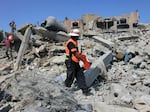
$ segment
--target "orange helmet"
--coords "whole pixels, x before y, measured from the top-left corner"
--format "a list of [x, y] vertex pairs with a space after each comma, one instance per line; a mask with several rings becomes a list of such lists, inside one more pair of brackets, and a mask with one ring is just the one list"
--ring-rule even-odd
[[14, 39], [14, 37], [11, 33], [8, 37], [9, 42], [10, 41], [13, 41]]

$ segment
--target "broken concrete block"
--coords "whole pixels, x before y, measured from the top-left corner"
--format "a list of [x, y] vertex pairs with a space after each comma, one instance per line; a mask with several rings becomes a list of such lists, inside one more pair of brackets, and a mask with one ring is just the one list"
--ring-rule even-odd
[[144, 60], [143, 57], [139, 56], [137, 56], [133, 58], [129, 61], [131, 64], [138, 65], [139, 64], [140, 65], [143, 61]]
[[150, 112], [150, 106], [146, 107], [143, 109], [139, 111], [141, 112]]
[[135, 109], [140, 110], [144, 109], [144, 108], [148, 107], [148, 106], [144, 100], [142, 99], [137, 99], [134, 101], [134, 105]]
[[[139, 98], [135, 99], [133, 103], [135, 108], [138, 110], [141, 110], [146, 109], [144, 108], [150, 107], [150, 96], [148, 95], [144, 95]], [[148, 112], [146, 111], [142, 111], [143, 112]], [[149, 108], [149, 109], [150, 109], [150, 108]], [[140, 112], [141, 112], [141, 111], [140, 111]]]
[[11, 69], [11, 65], [9, 64], [0, 64], [0, 73], [1, 73], [6, 70], [10, 70]]
[[46, 29], [43, 27], [34, 27], [32, 30], [33, 33], [37, 35], [41, 35], [40, 36], [44, 38], [42, 39], [49, 38], [50, 40], [54, 40], [56, 36], [56, 32], [52, 31], [50, 31]]
[[95, 102], [94, 105], [95, 108], [93, 109], [97, 112], [139, 112], [137, 110], [125, 107], [121, 107], [113, 105], [108, 105], [104, 103], [100, 102]]
[[131, 36], [122, 36], [117, 39], [119, 40], [123, 40], [136, 39], [140, 37], [136, 35], [135, 35]]
[[8, 111], [12, 108], [10, 104], [6, 104], [0, 108], [0, 112], [10, 112]]
[[22, 32], [21, 33], [23, 36], [26, 30], [30, 25], [31, 24], [27, 23], [25, 24], [24, 24], [17, 29], [18, 32]]
[[106, 73], [107, 74], [106, 66], [108, 66], [112, 60], [112, 52], [110, 52], [112, 51], [108, 52], [98, 59], [92, 63], [92, 64], [89, 70], [85, 71], [84, 75], [85, 75], [86, 84], [89, 88], [90, 87], [97, 77], [100, 75], [104, 78], [107, 79]]
[[59, 42], [63, 42], [68, 40], [69, 39], [69, 35], [67, 33], [60, 31], [59, 31], [56, 36], [55, 40]]
[[100, 71], [99, 68], [95, 67], [97, 68], [92, 68], [89, 70], [88, 70], [84, 73], [85, 77], [86, 85], [89, 87], [92, 85], [95, 80], [100, 74], [99, 75]]
[[103, 55], [101, 57], [106, 67], [107, 68], [110, 63], [111, 63], [113, 58], [112, 51], [109, 51], [107, 52]]
[[114, 47], [114, 43], [102, 38], [97, 36], [93, 36], [92, 38], [97, 40], [97, 41], [101, 43], [105, 46], [111, 49]]
[[0, 79], [0, 84], [4, 82], [5, 80], [10, 78], [11, 77], [15, 75], [13, 74], [8, 74], [10, 75], [1, 76]]

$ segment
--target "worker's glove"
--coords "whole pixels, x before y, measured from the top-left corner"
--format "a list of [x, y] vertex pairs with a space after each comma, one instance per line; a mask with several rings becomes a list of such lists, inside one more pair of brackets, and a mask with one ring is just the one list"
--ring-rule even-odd
[[80, 53], [80, 57], [82, 61], [85, 60], [86, 60], [86, 55], [82, 53]]
[[86, 58], [86, 55], [84, 54], [80, 54], [81, 60], [82, 61], [84, 65], [84, 69], [87, 70], [89, 69], [91, 64], [90, 63]]

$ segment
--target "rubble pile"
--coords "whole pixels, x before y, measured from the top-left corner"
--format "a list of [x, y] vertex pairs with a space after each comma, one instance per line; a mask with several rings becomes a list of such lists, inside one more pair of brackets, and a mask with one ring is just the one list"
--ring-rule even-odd
[[33, 70], [35, 71], [28, 70], [24, 70], [17, 73], [14, 73], [12, 78], [5, 81], [1, 86], [5, 95], [3, 95], [3, 99], [1, 99], [1, 102], [6, 103], [8, 103], [11, 108], [10, 107], [10, 112], [15, 112], [19, 111], [24, 112], [59, 112], [57, 111], [64, 112], [77, 111], [86, 110], [86, 108], [80, 107], [83, 105], [79, 105], [77, 101], [69, 92], [65, 90], [65, 88], [53, 80], [52, 75], [51, 77], [52, 72], [45, 70], [47, 71], [40, 70], [37, 68]]
[[[84, 96], [81, 90], [78, 89], [75, 84], [70, 88], [66, 88], [63, 84], [66, 74], [66, 68], [64, 63], [65, 57], [65, 42], [68, 37], [66, 33], [64, 32], [49, 31], [42, 27], [32, 27], [33, 34], [21, 60], [21, 63], [18, 71], [14, 70], [15, 65], [17, 58], [15, 51], [13, 52], [14, 60], [12, 61], [8, 60], [5, 56], [5, 46], [0, 46], [0, 82], [1, 86], [0, 91], [0, 112], [146, 112], [150, 111], [150, 44], [150, 40], [149, 36], [150, 29], [149, 25], [142, 25], [146, 26], [141, 28], [142, 24], [139, 28], [135, 28], [132, 32], [106, 33], [97, 33], [97, 35], [91, 36], [82, 36], [79, 42], [79, 47], [82, 52], [85, 53], [89, 61], [93, 63], [92, 67], [94, 67], [95, 62], [99, 63], [99, 59], [109, 52], [113, 57], [103, 58], [104, 64], [102, 64], [106, 67], [102, 67], [100, 71], [98, 71], [99, 75], [94, 82], [90, 86], [92, 95], [88, 96]], [[24, 25], [20, 30], [19, 28], [16, 35], [22, 37], [26, 34], [25, 32], [29, 25]], [[107, 75], [107, 79], [103, 80], [102, 71], [105, 71], [105, 75]], [[97, 73], [96, 71], [90, 73]], [[106, 69], [107, 71], [103, 70]], [[96, 74], [89, 74], [94, 75]]]

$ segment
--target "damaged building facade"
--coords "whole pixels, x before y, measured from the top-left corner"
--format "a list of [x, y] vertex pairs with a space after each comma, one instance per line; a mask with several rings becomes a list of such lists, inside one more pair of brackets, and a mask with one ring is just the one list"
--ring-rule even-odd
[[125, 14], [121, 16], [116, 16], [108, 18], [103, 18], [97, 15], [93, 14], [87, 14], [83, 15], [81, 20], [70, 20], [67, 18], [65, 18], [64, 23], [66, 25], [67, 29], [67, 31], [69, 31], [74, 28], [76, 27], [80, 29], [82, 31], [84, 31], [84, 35], [92, 35], [94, 30], [94, 32], [99, 32], [103, 33], [108, 32], [115, 32], [126, 31], [130, 31], [135, 27], [137, 27], [139, 18], [138, 12], [137, 10], [134, 12], [129, 13], [131, 14]]
[[80, 29], [81, 32], [83, 29], [83, 21], [79, 19], [74, 20], [70, 20], [66, 17], [64, 21], [64, 23], [67, 29], [67, 33], [68, 32], [72, 31], [70, 30], [76, 28]]

